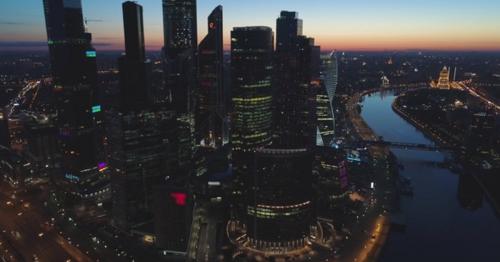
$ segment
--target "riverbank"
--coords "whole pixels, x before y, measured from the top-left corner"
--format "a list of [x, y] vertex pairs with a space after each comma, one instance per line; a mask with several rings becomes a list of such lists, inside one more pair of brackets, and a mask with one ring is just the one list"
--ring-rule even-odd
[[[497, 245], [500, 232], [499, 216], [495, 214], [494, 210], [481, 189], [470, 176], [457, 175], [441, 164], [448, 161], [450, 155], [446, 152], [423, 150], [416, 148], [391, 148], [391, 152], [396, 156], [400, 175], [411, 182], [413, 195], [400, 197], [400, 215], [391, 218], [393, 225], [383, 249], [378, 259], [385, 262], [452, 261], [500, 261], [500, 254], [490, 247]], [[433, 143], [417, 128], [395, 112], [391, 107], [399, 92], [388, 92], [374, 93], [362, 99], [362, 109], [361, 116], [374, 132], [388, 141], [431, 145]], [[399, 222], [405, 226], [399, 227], [395, 226]]]
[[[366, 231], [369, 232], [368, 236], [363, 238], [353, 256], [344, 257], [339, 261], [358, 261], [373, 262], [378, 261], [379, 257], [388, 238], [391, 228], [391, 223], [390, 214], [385, 212], [392, 205], [395, 191], [393, 183], [395, 177], [399, 177], [397, 173], [393, 173], [393, 170], [397, 170], [392, 167], [393, 163], [388, 160], [392, 159], [391, 152], [387, 146], [370, 146], [369, 151], [373, 159], [375, 171], [377, 175], [375, 183], [378, 189], [377, 197], [378, 205], [377, 209], [379, 209], [380, 215], [376, 216], [369, 222]], [[381, 91], [379, 89], [373, 89], [356, 94], [350, 98], [346, 106], [350, 122], [354, 131], [354, 138], [360, 140], [375, 141], [379, 141], [380, 139], [364, 120], [361, 116], [358, 104], [364, 96]]]
[[407, 122], [411, 124], [427, 137], [440, 147], [447, 148], [453, 148], [452, 152], [455, 164], [457, 166], [459, 162], [461, 167], [457, 172], [466, 175], [472, 176], [475, 181], [479, 184], [484, 191], [496, 212], [498, 214], [500, 214], [500, 194], [495, 194], [497, 188], [489, 186], [490, 182], [496, 182], [499, 180], [493, 180], [483, 174], [492, 172], [488, 170], [481, 170], [482, 168], [479, 163], [469, 156], [465, 150], [465, 146], [457, 147], [459, 143], [433, 129], [430, 123], [423, 123], [406, 111], [400, 101], [400, 96], [394, 100], [391, 106], [392, 110]]
[[398, 102], [398, 101], [397, 97], [392, 104], [391, 107], [393, 111], [406, 121], [413, 125], [416, 128], [423, 134], [428, 138], [439, 146], [444, 147], [448, 146], [449, 143], [447, 141], [437, 134], [429, 130], [427, 126], [425, 126], [407, 113], [405, 112]]

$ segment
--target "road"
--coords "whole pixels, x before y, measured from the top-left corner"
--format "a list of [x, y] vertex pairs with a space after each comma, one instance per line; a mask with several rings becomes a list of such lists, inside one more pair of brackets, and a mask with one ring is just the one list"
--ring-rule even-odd
[[[10, 116], [14, 113], [17, 107], [22, 104], [26, 104], [27, 103], [26, 99], [28, 92], [34, 91], [35, 89], [35, 95], [37, 89], [40, 85], [41, 81], [29, 81], [18, 94], [17, 96], [12, 99], [10, 103], [6, 106], [9, 117]], [[32, 101], [30, 101], [30, 104], [32, 104]]]
[[470, 94], [476, 97], [477, 97], [490, 106], [495, 108], [497, 111], [500, 110], [500, 106], [498, 105], [491, 99], [487, 96], [478, 91], [477, 91], [473, 88], [467, 85], [469, 81], [465, 81], [463, 82], [459, 82], [459, 86]]
[[45, 261], [49, 262], [56, 261], [66, 261], [89, 262], [93, 260], [59, 234], [49, 222], [49, 218], [45, 216], [36, 206], [31, 204], [31, 195], [25, 192], [17, 192], [3, 181], [0, 185], [0, 206], [1, 214], [0, 219], [1, 239], [5, 240], [9, 244], [11, 253], [18, 253], [19, 260], [14, 259], [11, 261]]

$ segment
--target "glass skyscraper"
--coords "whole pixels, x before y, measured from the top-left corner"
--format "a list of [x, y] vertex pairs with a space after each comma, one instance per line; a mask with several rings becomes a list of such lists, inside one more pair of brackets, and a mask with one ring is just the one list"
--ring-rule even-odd
[[199, 46], [199, 86], [197, 99], [196, 124], [197, 142], [205, 146], [216, 147], [221, 147], [224, 129], [223, 127], [226, 114], [224, 90], [223, 62], [223, 11], [222, 6], [217, 6], [208, 17], [208, 34], [202, 41]]
[[172, 142], [175, 136], [176, 117], [174, 112], [151, 103], [147, 103], [150, 99], [149, 87], [148, 62], [145, 62], [142, 6], [132, 1], [123, 2], [123, 12], [126, 54], [120, 58], [120, 107], [109, 109], [107, 113], [107, 124], [113, 204], [113, 223], [120, 228], [127, 230], [136, 225], [152, 221], [154, 214], [154, 188], [165, 184], [173, 165]]
[[164, 38], [164, 66], [166, 82], [166, 86], [170, 93], [174, 110], [180, 113], [193, 112], [193, 96], [197, 83], [196, 55], [197, 51], [197, 19], [196, 0], [163, 0]]
[[99, 154], [98, 145], [101, 141], [97, 134], [94, 120], [100, 113], [92, 112], [92, 108], [98, 105], [96, 101], [96, 79], [97, 75], [96, 62], [96, 53], [91, 44], [91, 34], [85, 32], [81, 0], [43, 0], [53, 83], [53, 92], [56, 99], [58, 137], [62, 154], [62, 177], [76, 177], [82, 181], [84, 177], [97, 171]]
[[144, 107], [153, 102], [151, 97], [152, 93], [150, 81], [151, 77], [151, 63], [146, 60], [145, 53], [144, 31], [142, 10], [141, 6], [132, 1], [128, 1], [123, 3], [122, 7], [123, 11], [123, 15], [125, 43], [125, 55], [119, 58], [120, 80], [121, 106], [123, 110], [131, 110]]
[[231, 35], [231, 59], [232, 99], [234, 110], [232, 121], [232, 144], [235, 157], [235, 166], [237, 169], [242, 168], [247, 168], [247, 161], [241, 161], [236, 157], [240, 154], [253, 153], [256, 149], [267, 146], [271, 143], [271, 129], [272, 115], [271, 111], [272, 99], [272, 79], [273, 37], [273, 33], [270, 27], [237, 27], [232, 30]]

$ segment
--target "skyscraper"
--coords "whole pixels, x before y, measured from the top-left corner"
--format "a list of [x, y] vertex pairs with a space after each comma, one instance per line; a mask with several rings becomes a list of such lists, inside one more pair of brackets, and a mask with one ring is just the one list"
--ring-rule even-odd
[[296, 41], [297, 36], [303, 35], [303, 24], [302, 20], [298, 18], [298, 12], [282, 11], [281, 12], [280, 16], [277, 20], [276, 31], [277, 29], [277, 39], [276, 52], [288, 52], [296, 48], [294, 45]]
[[170, 96], [172, 108], [177, 114], [177, 133], [176, 146], [178, 165], [179, 169], [176, 173], [178, 178], [185, 179], [192, 172], [190, 163], [194, 154], [195, 141], [194, 96], [198, 84], [197, 75], [197, 23], [196, 0], [163, 0], [164, 38], [164, 70], [166, 87], [170, 92]]
[[317, 95], [317, 122], [318, 126], [317, 133], [317, 145], [324, 146], [330, 146], [333, 141], [335, 122], [334, 118], [333, 105], [332, 103], [335, 95], [338, 78], [338, 71], [336, 55], [333, 51], [331, 54], [321, 56], [321, 82], [319, 82], [319, 89]]
[[44, 0], [44, 7], [52, 75], [54, 84], [54, 94], [57, 101], [57, 126], [59, 130], [59, 140], [62, 152], [62, 171], [65, 177], [84, 177], [89, 173], [96, 172], [99, 155], [98, 144], [100, 140], [97, 135], [93, 115], [99, 112], [91, 112], [93, 107], [99, 106], [96, 101], [96, 78], [97, 74], [96, 63], [96, 53], [91, 44], [91, 34], [85, 32], [81, 0]]
[[95, 84], [94, 83], [97, 72], [95, 66], [95, 51], [91, 44], [91, 34], [85, 32], [84, 22], [82, 10], [81, 0], [43, 0], [49, 49], [52, 76], [56, 85], [75, 85], [85, 83]]
[[251, 175], [247, 177], [246, 224], [249, 248], [266, 253], [275, 253], [284, 254], [301, 249], [307, 245], [310, 234], [310, 227], [313, 222], [312, 169], [313, 159], [312, 155], [316, 132], [316, 93], [319, 74], [319, 47], [314, 45], [314, 39], [300, 35], [302, 23], [294, 12], [282, 12], [277, 21], [278, 46], [275, 54], [274, 103], [274, 140], [271, 146], [257, 149]]
[[128, 1], [123, 3], [123, 10], [126, 50], [126, 54], [120, 58], [120, 107], [107, 110], [107, 124], [113, 204], [113, 223], [126, 231], [138, 224], [146, 223], [153, 219], [156, 204], [154, 204], [154, 187], [164, 185], [172, 166], [172, 142], [176, 136], [175, 132], [176, 120], [175, 112], [167, 110], [160, 105], [151, 104], [148, 90], [149, 84], [148, 69], [148, 62], [145, 63], [142, 6], [134, 2]]
[[277, 20], [277, 26], [278, 44], [275, 57], [274, 98], [273, 108], [274, 114], [273, 128], [274, 134], [274, 142], [281, 145], [294, 146], [311, 146], [315, 144], [316, 132], [316, 128], [312, 126], [311, 117], [315, 118], [312, 113], [316, 110], [310, 102], [315, 97], [311, 92], [316, 91], [310, 87], [311, 80], [319, 78], [319, 47], [314, 46], [314, 39], [302, 35], [302, 22], [295, 12], [282, 11], [280, 16]]
[[129, 110], [143, 107], [152, 102], [151, 95], [151, 86], [150, 82], [151, 76], [151, 65], [149, 61], [146, 61], [142, 10], [142, 6], [132, 1], [127, 1], [122, 4], [123, 14], [125, 44], [126, 54], [119, 59], [121, 99], [123, 109]]
[[202, 41], [199, 46], [199, 85], [196, 116], [196, 124], [197, 142], [202, 142], [204, 145], [216, 147], [222, 144], [224, 118], [226, 113], [224, 93], [223, 64], [223, 19], [222, 6], [217, 6], [208, 17], [208, 34]]
[[271, 129], [272, 115], [271, 111], [272, 99], [272, 80], [273, 32], [269, 27], [237, 27], [232, 30], [231, 35], [231, 74], [234, 115], [232, 121], [232, 140], [234, 160], [234, 167], [239, 174], [244, 173], [250, 168], [251, 160], [256, 149], [267, 146], [271, 143]]
[[196, 0], [163, 0], [164, 38], [164, 56], [166, 84], [171, 93], [171, 97], [174, 110], [180, 113], [190, 112], [195, 108], [192, 108], [192, 93], [195, 91], [197, 83], [196, 77], [197, 73], [196, 65], [197, 39], [197, 21]]

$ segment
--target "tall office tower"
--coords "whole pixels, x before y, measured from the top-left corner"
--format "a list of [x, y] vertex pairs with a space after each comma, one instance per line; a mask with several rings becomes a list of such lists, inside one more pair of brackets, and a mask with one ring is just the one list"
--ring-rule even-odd
[[197, 46], [197, 19], [196, 0], [163, 0], [164, 38], [164, 50], [166, 86], [170, 90], [173, 107], [173, 109], [179, 113], [193, 112], [192, 95], [196, 88], [197, 82], [196, 56]]
[[146, 62], [143, 21], [142, 6], [132, 1], [128, 1], [123, 3], [122, 7], [123, 11], [124, 30], [125, 40], [125, 54], [119, 60], [121, 95], [122, 108], [125, 110], [143, 108], [151, 102], [151, 86], [150, 82], [151, 76], [151, 64], [148, 60]]
[[175, 135], [173, 128], [175, 124], [175, 112], [155, 108], [124, 112], [111, 111], [107, 121], [110, 158], [110, 167], [113, 205], [112, 209], [113, 223], [120, 228], [127, 230], [153, 220], [155, 207], [154, 195], [154, 187], [164, 184], [171, 168], [171, 163], [167, 162], [172, 157], [169, 153], [171, 144], [169, 142]]
[[325, 82], [326, 81], [318, 81], [316, 87], [318, 91], [316, 95], [316, 115], [317, 129], [316, 146], [330, 146], [333, 144], [334, 132], [334, 114], [332, 105]]
[[[274, 143], [282, 145], [303, 147], [304, 146], [310, 147], [315, 144], [316, 132], [316, 128], [311, 126], [310, 117], [316, 117], [311, 114], [315, 111], [312, 107], [311, 101], [314, 97], [311, 92], [315, 90], [310, 88], [310, 84], [313, 79], [319, 78], [319, 47], [314, 46], [314, 40], [301, 35], [301, 31], [302, 21], [297, 18], [297, 13], [283, 11], [277, 21], [278, 46], [276, 51], [275, 60], [274, 95], [274, 115], [273, 128]], [[318, 63], [317, 67], [314, 63]]]
[[52, 75], [55, 83], [61, 86], [87, 84], [94, 84], [97, 72], [95, 66], [95, 51], [91, 44], [91, 34], [85, 32], [83, 16], [82, 11], [81, 0], [43, 0], [44, 8]]
[[63, 156], [62, 163], [62, 170], [66, 176], [81, 178], [89, 173], [96, 172], [99, 153], [98, 147], [99, 139], [96, 134], [93, 112], [92, 108], [96, 106], [96, 78], [97, 74], [96, 63], [96, 53], [91, 44], [91, 34], [85, 32], [81, 4], [81, 0], [44, 0], [44, 7], [49, 49], [51, 67], [54, 84], [54, 94], [57, 98], [57, 124], [59, 131], [59, 139]]
[[301, 19], [298, 19], [298, 12], [281, 11], [281, 15], [277, 20], [277, 38], [276, 51], [277, 53], [282, 52], [289, 52], [295, 49], [295, 44], [297, 36], [301, 36], [303, 32], [302, 29], [303, 23]]
[[332, 144], [333, 140], [335, 124], [333, 106], [333, 101], [335, 94], [338, 81], [338, 71], [336, 54], [333, 52], [329, 54], [321, 56], [321, 79], [319, 92], [317, 94], [317, 121], [318, 125], [317, 134], [317, 146], [329, 146]]
[[234, 166], [235, 172], [239, 175], [246, 175], [248, 171], [252, 170], [253, 154], [256, 149], [268, 146], [271, 142], [271, 129], [272, 115], [271, 111], [272, 101], [272, 81], [273, 33], [270, 27], [237, 27], [232, 30], [231, 35], [231, 65], [232, 97], [234, 115], [232, 121], [232, 139]]
[[163, 0], [164, 38], [164, 71], [166, 88], [169, 90], [172, 107], [177, 113], [177, 122], [178, 134], [176, 144], [177, 157], [179, 170], [176, 173], [177, 178], [183, 179], [189, 176], [192, 171], [191, 163], [194, 153], [195, 142], [194, 95], [198, 85], [197, 74], [197, 23], [196, 0]]
[[223, 60], [223, 11], [222, 6], [217, 6], [208, 17], [208, 34], [202, 41], [199, 46], [199, 87], [196, 112], [196, 124], [197, 142], [201, 142], [202, 145], [213, 147], [218, 147], [222, 145], [224, 119], [226, 114], [224, 91]]
[[[121, 106], [107, 110], [107, 124], [112, 192], [113, 202], [113, 223], [117, 226], [126, 230], [133, 228], [137, 225], [152, 221], [154, 210], [154, 187], [164, 184], [172, 165], [171, 142], [175, 136], [176, 117], [174, 112], [165, 109], [160, 106], [147, 103], [149, 101], [148, 86], [149, 82], [147, 74], [143, 74], [147, 69], [147, 65], [144, 61], [144, 40], [142, 14], [142, 7], [134, 2], [126, 1], [123, 6], [126, 52], [125, 56], [120, 58], [120, 76]], [[135, 97], [140, 101], [134, 101]]]
[[[319, 75], [319, 47], [314, 45], [314, 40], [301, 35], [301, 27], [302, 23], [294, 12], [282, 12], [277, 21], [278, 46], [275, 54], [274, 103], [274, 141], [270, 147], [257, 149], [252, 175], [247, 180], [248, 191], [246, 205], [246, 227], [250, 248], [269, 254], [277, 253], [284, 254], [301, 249], [307, 245], [310, 234], [310, 227], [313, 223], [312, 184], [312, 149], [315, 144], [316, 132], [316, 94]], [[317, 62], [318, 66], [313, 65]]]

